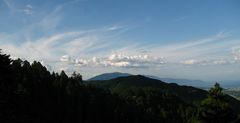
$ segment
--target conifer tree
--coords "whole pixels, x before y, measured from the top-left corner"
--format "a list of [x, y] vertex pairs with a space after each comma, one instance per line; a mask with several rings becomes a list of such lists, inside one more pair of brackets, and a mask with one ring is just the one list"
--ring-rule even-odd
[[201, 102], [200, 117], [201, 122], [206, 123], [230, 123], [235, 119], [235, 115], [226, 98], [226, 97], [222, 91], [223, 90], [220, 86], [220, 84], [216, 83], [209, 91], [208, 96], [206, 99]]
[[1, 49], [0, 50], [0, 91], [5, 92], [12, 92], [15, 86], [12, 80], [11, 73], [12, 75], [11, 65], [10, 67], [12, 60], [11, 61], [10, 56], [5, 54], [2, 54]]

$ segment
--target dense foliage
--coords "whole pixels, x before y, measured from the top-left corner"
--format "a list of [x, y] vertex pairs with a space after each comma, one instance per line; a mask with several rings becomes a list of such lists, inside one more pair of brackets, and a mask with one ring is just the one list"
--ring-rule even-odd
[[201, 105], [200, 118], [203, 123], [222, 123], [233, 122], [237, 117], [233, 110], [231, 109], [234, 108], [230, 105], [229, 105], [228, 101], [224, 95], [222, 91], [223, 90], [218, 83], [216, 83], [213, 88], [212, 87], [209, 91], [208, 98], [202, 101]]
[[24, 123], [28, 123], [64, 122], [62, 123], [71, 122], [91, 123], [98, 122], [98, 123], [109, 122], [124, 123], [147, 122], [148, 118], [143, 117], [144, 114], [135, 106], [127, 103], [108, 91], [91, 86], [87, 86], [83, 85], [81, 75], [75, 73], [70, 77], [67, 76], [63, 70], [60, 74], [56, 73], [51, 73], [43, 66], [38, 62], [33, 62], [31, 65], [28, 61], [16, 60], [10, 60], [8, 55], [0, 55], [0, 92], [0, 122], [15, 123], [13, 122]]
[[[115, 79], [108, 81], [89, 82], [86, 84], [82, 79], [80, 74], [74, 73], [69, 77], [63, 70], [60, 74], [56, 73], [51, 73], [43, 66], [38, 62], [29, 63], [28, 61], [22, 61], [21, 59], [13, 60], [9, 58], [10, 56], [0, 53], [0, 123], [44, 123], [48, 122], [67, 123], [104, 123], [108, 122], [113, 123], [171, 123], [181, 123], [204, 122], [208, 122], [209, 118], [210, 118], [211, 122], [220, 121], [224, 120], [225, 123], [232, 121], [237, 122], [237, 118], [236, 111], [232, 110], [233, 107], [230, 106], [232, 98], [225, 98], [226, 96], [222, 94], [219, 86], [216, 86], [209, 91], [208, 98], [205, 91], [191, 87], [179, 86], [175, 84], [167, 84], [140, 76], [134, 76]], [[235, 102], [233, 106], [237, 107], [239, 102]], [[200, 106], [200, 101], [205, 98], [202, 102]], [[215, 119], [214, 121], [211, 118]]]

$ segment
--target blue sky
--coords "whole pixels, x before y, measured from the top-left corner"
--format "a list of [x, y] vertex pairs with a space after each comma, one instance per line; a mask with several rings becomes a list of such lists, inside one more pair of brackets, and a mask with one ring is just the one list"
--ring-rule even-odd
[[30, 61], [36, 60], [40, 61], [51, 70], [57, 71], [64, 70], [69, 73], [76, 71], [80, 72], [85, 79], [101, 73], [117, 71], [135, 74], [143, 74], [154, 75], [162, 77], [197, 79], [212, 81], [239, 80], [240, 66], [240, 0], [174, 0], [50, 0], [0, 0], [0, 47], [4, 52], [12, 55], [12, 58], [19, 58], [26, 59]]

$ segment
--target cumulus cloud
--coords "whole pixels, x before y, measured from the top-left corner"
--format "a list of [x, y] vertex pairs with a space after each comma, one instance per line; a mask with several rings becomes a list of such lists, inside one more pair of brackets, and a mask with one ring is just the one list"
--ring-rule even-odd
[[155, 65], [156, 66], [163, 64], [167, 63], [166, 62], [164, 58], [162, 57], [154, 57], [147, 55], [132, 55], [128, 56], [130, 55], [116, 54], [111, 54], [106, 61], [107, 63], [107, 65], [119, 67], [150, 67]]
[[70, 62], [71, 60], [71, 58], [67, 55], [65, 55], [61, 57], [60, 60], [62, 62]]
[[77, 66], [89, 66], [93, 67], [94, 66], [113, 67], [133, 68], [154, 67], [152, 66], [157, 67], [160, 65], [166, 64], [166, 60], [162, 57], [154, 57], [147, 55], [132, 55], [116, 54], [112, 54], [107, 57], [102, 57], [96, 58], [98, 57], [94, 57], [87, 59], [70, 59], [69, 56], [61, 56], [63, 57], [59, 60], [63, 62], [67, 62], [70, 64], [74, 63]]

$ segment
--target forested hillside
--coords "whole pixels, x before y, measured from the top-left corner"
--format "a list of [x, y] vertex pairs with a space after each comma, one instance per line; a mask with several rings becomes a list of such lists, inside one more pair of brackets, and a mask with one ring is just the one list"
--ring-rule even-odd
[[[110, 90], [114, 93], [116, 93], [119, 95], [121, 95], [125, 93], [129, 90], [140, 89], [149, 89], [149, 88], [157, 90], [160, 92], [165, 93], [169, 93], [175, 95], [186, 103], [195, 105], [196, 106], [200, 104], [203, 99], [207, 98], [207, 96], [208, 92], [204, 90], [197, 88], [189, 86], [181, 86], [177, 84], [173, 83], [166, 83], [159, 80], [153, 79], [140, 75], [135, 75], [137, 76], [120, 77], [115, 79], [102, 81], [88, 81], [89, 85], [94, 85], [101, 88], [105, 88]], [[225, 99], [226, 97], [228, 99], [230, 104], [233, 105], [235, 110], [238, 111], [240, 110], [240, 102], [231, 96], [225, 95]]]
[[21, 59], [11, 60], [9, 55], [0, 54], [0, 123], [44, 123], [48, 122], [71, 123], [121, 123], [180, 123], [224, 123], [239, 122], [238, 113], [239, 105], [238, 101], [222, 93], [222, 89], [218, 83], [208, 92], [196, 88], [184, 86], [179, 86], [176, 84], [167, 84], [163, 82], [141, 76], [132, 76], [119, 78], [106, 81], [97, 81], [83, 82], [81, 74], [73, 73], [70, 77], [63, 71], [60, 73], [49, 72], [41, 63], [36, 61], [31, 64], [27, 61], [22, 61]]

